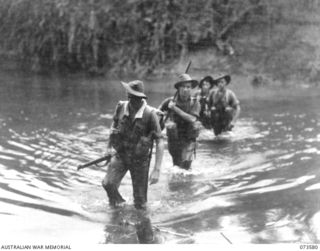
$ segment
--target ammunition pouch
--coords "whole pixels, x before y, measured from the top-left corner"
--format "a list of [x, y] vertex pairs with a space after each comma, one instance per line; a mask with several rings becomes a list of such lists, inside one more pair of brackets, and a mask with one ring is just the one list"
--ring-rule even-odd
[[187, 136], [188, 134], [188, 139], [195, 139], [199, 136], [201, 127], [201, 123], [200, 121], [196, 121], [192, 123], [188, 126]]
[[[184, 134], [187, 138], [188, 139], [194, 140], [195, 139], [199, 136], [202, 125], [200, 121], [196, 121], [194, 122], [189, 124]], [[171, 140], [178, 140], [179, 136], [177, 125], [176, 123], [172, 122], [169, 123], [168, 122], [166, 127], [167, 133], [167, 137]]]
[[178, 138], [178, 133], [177, 124], [174, 122], [171, 121], [166, 124], [166, 131], [167, 137], [171, 140], [177, 140]]
[[135, 148], [134, 155], [137, 157], [143, 157], [148, 156], [149, 153], [153, 143], [153, 140], [149, 137], [142, 136], [138, 142]]
[[219, 105], [215, 105], [215, 109], [218, 113], [219, 111], [220, 113], [225, 111], [226, 106], [225, 106], [221, 104], [217, 104]]
[[109, 138], [111, 146], [114, 148], [117, 153], [120, 153], [123, 149], [123, 144], [121, 136], [118, 130], [113, 130], [112, 133], [111, 133]]

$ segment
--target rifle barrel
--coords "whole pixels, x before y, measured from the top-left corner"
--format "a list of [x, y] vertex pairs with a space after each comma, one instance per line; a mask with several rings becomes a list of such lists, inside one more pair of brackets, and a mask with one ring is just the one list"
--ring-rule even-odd
[[78, 166], [77, 169], [78, 170], [88, 167], [92, 165], [98, 164], [99, 163], [105, 161], [109, 162], [111, 159], [112, 155], [107, 155], [87, 163]]
[[189, 68], [190, 68], [192, 61], [190, 60], [187, 67], [185, 71], [185, 73], [188, 73]]

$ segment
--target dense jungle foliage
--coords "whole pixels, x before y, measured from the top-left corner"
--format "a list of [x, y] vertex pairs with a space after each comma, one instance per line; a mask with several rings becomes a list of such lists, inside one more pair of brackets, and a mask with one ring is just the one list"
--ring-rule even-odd
[[174, 62], [186, 56], [189, 51], [214, 46], [226, 54], [232, 54], [232, 48], [229, 43], [233, 30], [239, 26], [252, 22], [263, 22], [270, 17], [271, 11], [267, 1], [263, 3], [259, 0], [136, 0], [0, 0], [0, 46], [5, 53], [11, 52], [22, 61], [26, 62], [36, 70], [43, 67], [74, 70], [85, 70], [91, 72], [112, 72], [118, 74], [133, 72], [144, 74], [151, 73], [158, 65]]

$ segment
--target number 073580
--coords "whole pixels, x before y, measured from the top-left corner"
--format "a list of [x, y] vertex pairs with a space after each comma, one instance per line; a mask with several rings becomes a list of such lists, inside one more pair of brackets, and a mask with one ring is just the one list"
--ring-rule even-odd
[[314, 244], [301, 244], [300, 247], [300, 249], [305, 250], [317, 250], [318, 249], [318, 245]]

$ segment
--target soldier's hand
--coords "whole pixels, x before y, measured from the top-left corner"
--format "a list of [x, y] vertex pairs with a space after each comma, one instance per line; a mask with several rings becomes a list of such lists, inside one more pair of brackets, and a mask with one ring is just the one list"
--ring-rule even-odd
[[160, 170], [158, 169], [153, 169], [153, 170], [150, 176], [150, 185], [155, 184], [158, 182], [160, 174]]
[[172, 108], [177, 104], [175, 102], [171, 100], [168, 105], [169, 110], [170, 109], [174, 109]]
[[110, 155], [114, 154], [114, 151], [112, 147], [107, 147], [106, 152], [105, 156], [106, 155]]
[[230, 131], [234, 128], [234, 124], [232, 122], [228, 127], [227, 129]]
[[229, 106], [228, 105], [225, 109], [226, 112], [232, 112], [233, 110], [233, 108]]

